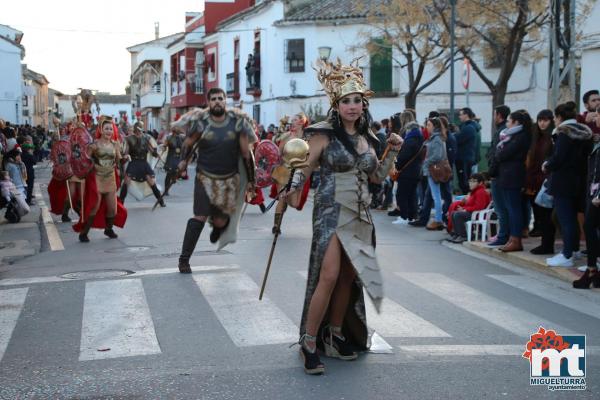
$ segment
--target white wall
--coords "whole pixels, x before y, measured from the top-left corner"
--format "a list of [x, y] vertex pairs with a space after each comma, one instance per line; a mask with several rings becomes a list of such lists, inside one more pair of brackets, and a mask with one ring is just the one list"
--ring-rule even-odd
[[22, 81], [21, 58], [21, 49], [18, 47], [4, 40], [0, 40], [0, 118], [15, 124], [23, 123], [22, 112]]
[[[324, 96], [314, 70], [310, 67], [318, 58], [318, 46], [328, 46], [332, 48], [330, 60], [339, 58], [346, 63], [359, 56], [366, 55], [365, 49], [353, 50], [354, 46], [364, 40], [359, 34], [368, 29], [365, 25], [318, 25], [311, 23], [274, 27], [274, 22], [284, 19], [284, 9], [281, 1], [272, 3], [255, 15], [247, 15], [243, 19], [227, 25], [217, 35], [219, 42], [219, 82], [225, 88], [226, 74], [233, 72], [233, 44], [235, 36], [240, 38], [240, 89], [245, 111], [252, 115], [253, 104], [261, 104], [261, 124], [277, 123], [283, 115], [291, 115], [300, 111], [300, 106], [321, 102], [324, 113], [330, 108], [328, 101]], [[506, 102], [512, 109], [527, 109], [534, 116], [547, 105], [547, 59], [531, 64], [518, 64], [509, 84]], [[491, 141], [492, 101], [488, 88], [472, 70], [469, 105], [481, 119], [483, 142]], [[394, 66], [393, 71], [392, 88], [400, 90], [400, 96], [391, 98], [372, 98], [370, 111], [375, 119], [380, 120], [404, 109], [404, 95], [408, 83], [407, 70]], [[426, 89], [417, 99], [417, 114], [421, 122], [430, 110], [449, 109], [450, 71]], [[261, 83], [262, 95], [257, 101], [250, 95], [246, 95], [246, 77], [244, 68], [248, 54], [253, 51], [254, 30], [261, 27]], [[284, 41], [288, 39], [305, 39], [305, 73], [285, 73]], [[466, 96], [461, 81], [463, 64], [461, 60], [455, 64], [455, 108], [466, 107]], [[427, 69], [422, 82], [426, 82], [437, 71], [432, 67]], [[486, 70], [486, 75], [494, 82], [500, 72], [496, 70]], [[292, 94], [290, 83], [293, 79], [296, 85], [296, 98], [288, 98]], [[369, 67], [369, 58], [365, 57], [359, 61], [360, 67]], [[369, 68], [365, 72], [365, 80], [369, 81]]]
[[[120, 111], [126, 111], [127, 113], [128, 122], [131, 124], [133, 120], [131, 110], [131, 104], [127, 103], [99, 103], [100, 111], [101, 114], [110, 116], [114, 119], [118, 117], [120, 122]], [[94, 107], [94, 119], [96, 115]]]
[[[582, 95], [589, 90], [595, 89], [600, 91], [600, 79], [598, 75], [598, 67], [600, 64], [600, 48], [593, 48], [591, 49], [584, 50], [581, 62], [581, 93]], [[581, 104], [581, 110], [583, 111], [586, 109], [582, 101]]]

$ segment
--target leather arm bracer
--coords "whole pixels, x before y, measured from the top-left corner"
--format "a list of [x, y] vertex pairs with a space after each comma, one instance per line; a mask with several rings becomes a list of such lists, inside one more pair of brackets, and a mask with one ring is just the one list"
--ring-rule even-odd
[[394, 162], [400, 150], [391, 150], [387, 152], [386, 156], [380, 163], [374, 174], [375, 178], [380, 181], [383, 181], [388, 175], [394, 164]]

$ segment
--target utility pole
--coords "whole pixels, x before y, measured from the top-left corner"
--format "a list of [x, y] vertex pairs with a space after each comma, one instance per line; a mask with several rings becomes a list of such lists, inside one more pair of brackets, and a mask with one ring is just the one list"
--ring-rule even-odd
[[456, 12], [456, 6], [457, 0], [450, 0], [451, 8], [451, 18], [450, 29], [451, 33], [450, 42], [451, 51], [450, 58], [451, 56], [450, 75], [450, 118], [452, 123], [455, 123], [455, 70], [454, 66], [455, 46], [455, 34]]

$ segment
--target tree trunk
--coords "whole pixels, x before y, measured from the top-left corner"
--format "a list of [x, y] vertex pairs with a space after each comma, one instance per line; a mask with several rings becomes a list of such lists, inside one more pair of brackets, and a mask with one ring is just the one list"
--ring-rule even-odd
[[417, 95], [416, 91], [410, 91], [405, 94], [404, 99], [405, 97], [405, 109], [411, 109], [416, 110], [417, 96]]

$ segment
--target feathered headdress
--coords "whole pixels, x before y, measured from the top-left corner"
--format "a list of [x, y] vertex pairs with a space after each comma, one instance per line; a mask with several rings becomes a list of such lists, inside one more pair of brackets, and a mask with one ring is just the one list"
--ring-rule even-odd
[[349, 65], [343, 65], [338, 57], [336, 64], [331, 62], [322, 60], [318, 60], [316, 69], [318, 79], [329, 98], [332, 106], [338, 102], [343, 97], [350, 94], [357, 93], [361, 94], [368, 99], [375, 93], [368, 89], [365, 83], [362, 71], [358, 66], [358, 59], [353, 60]]

